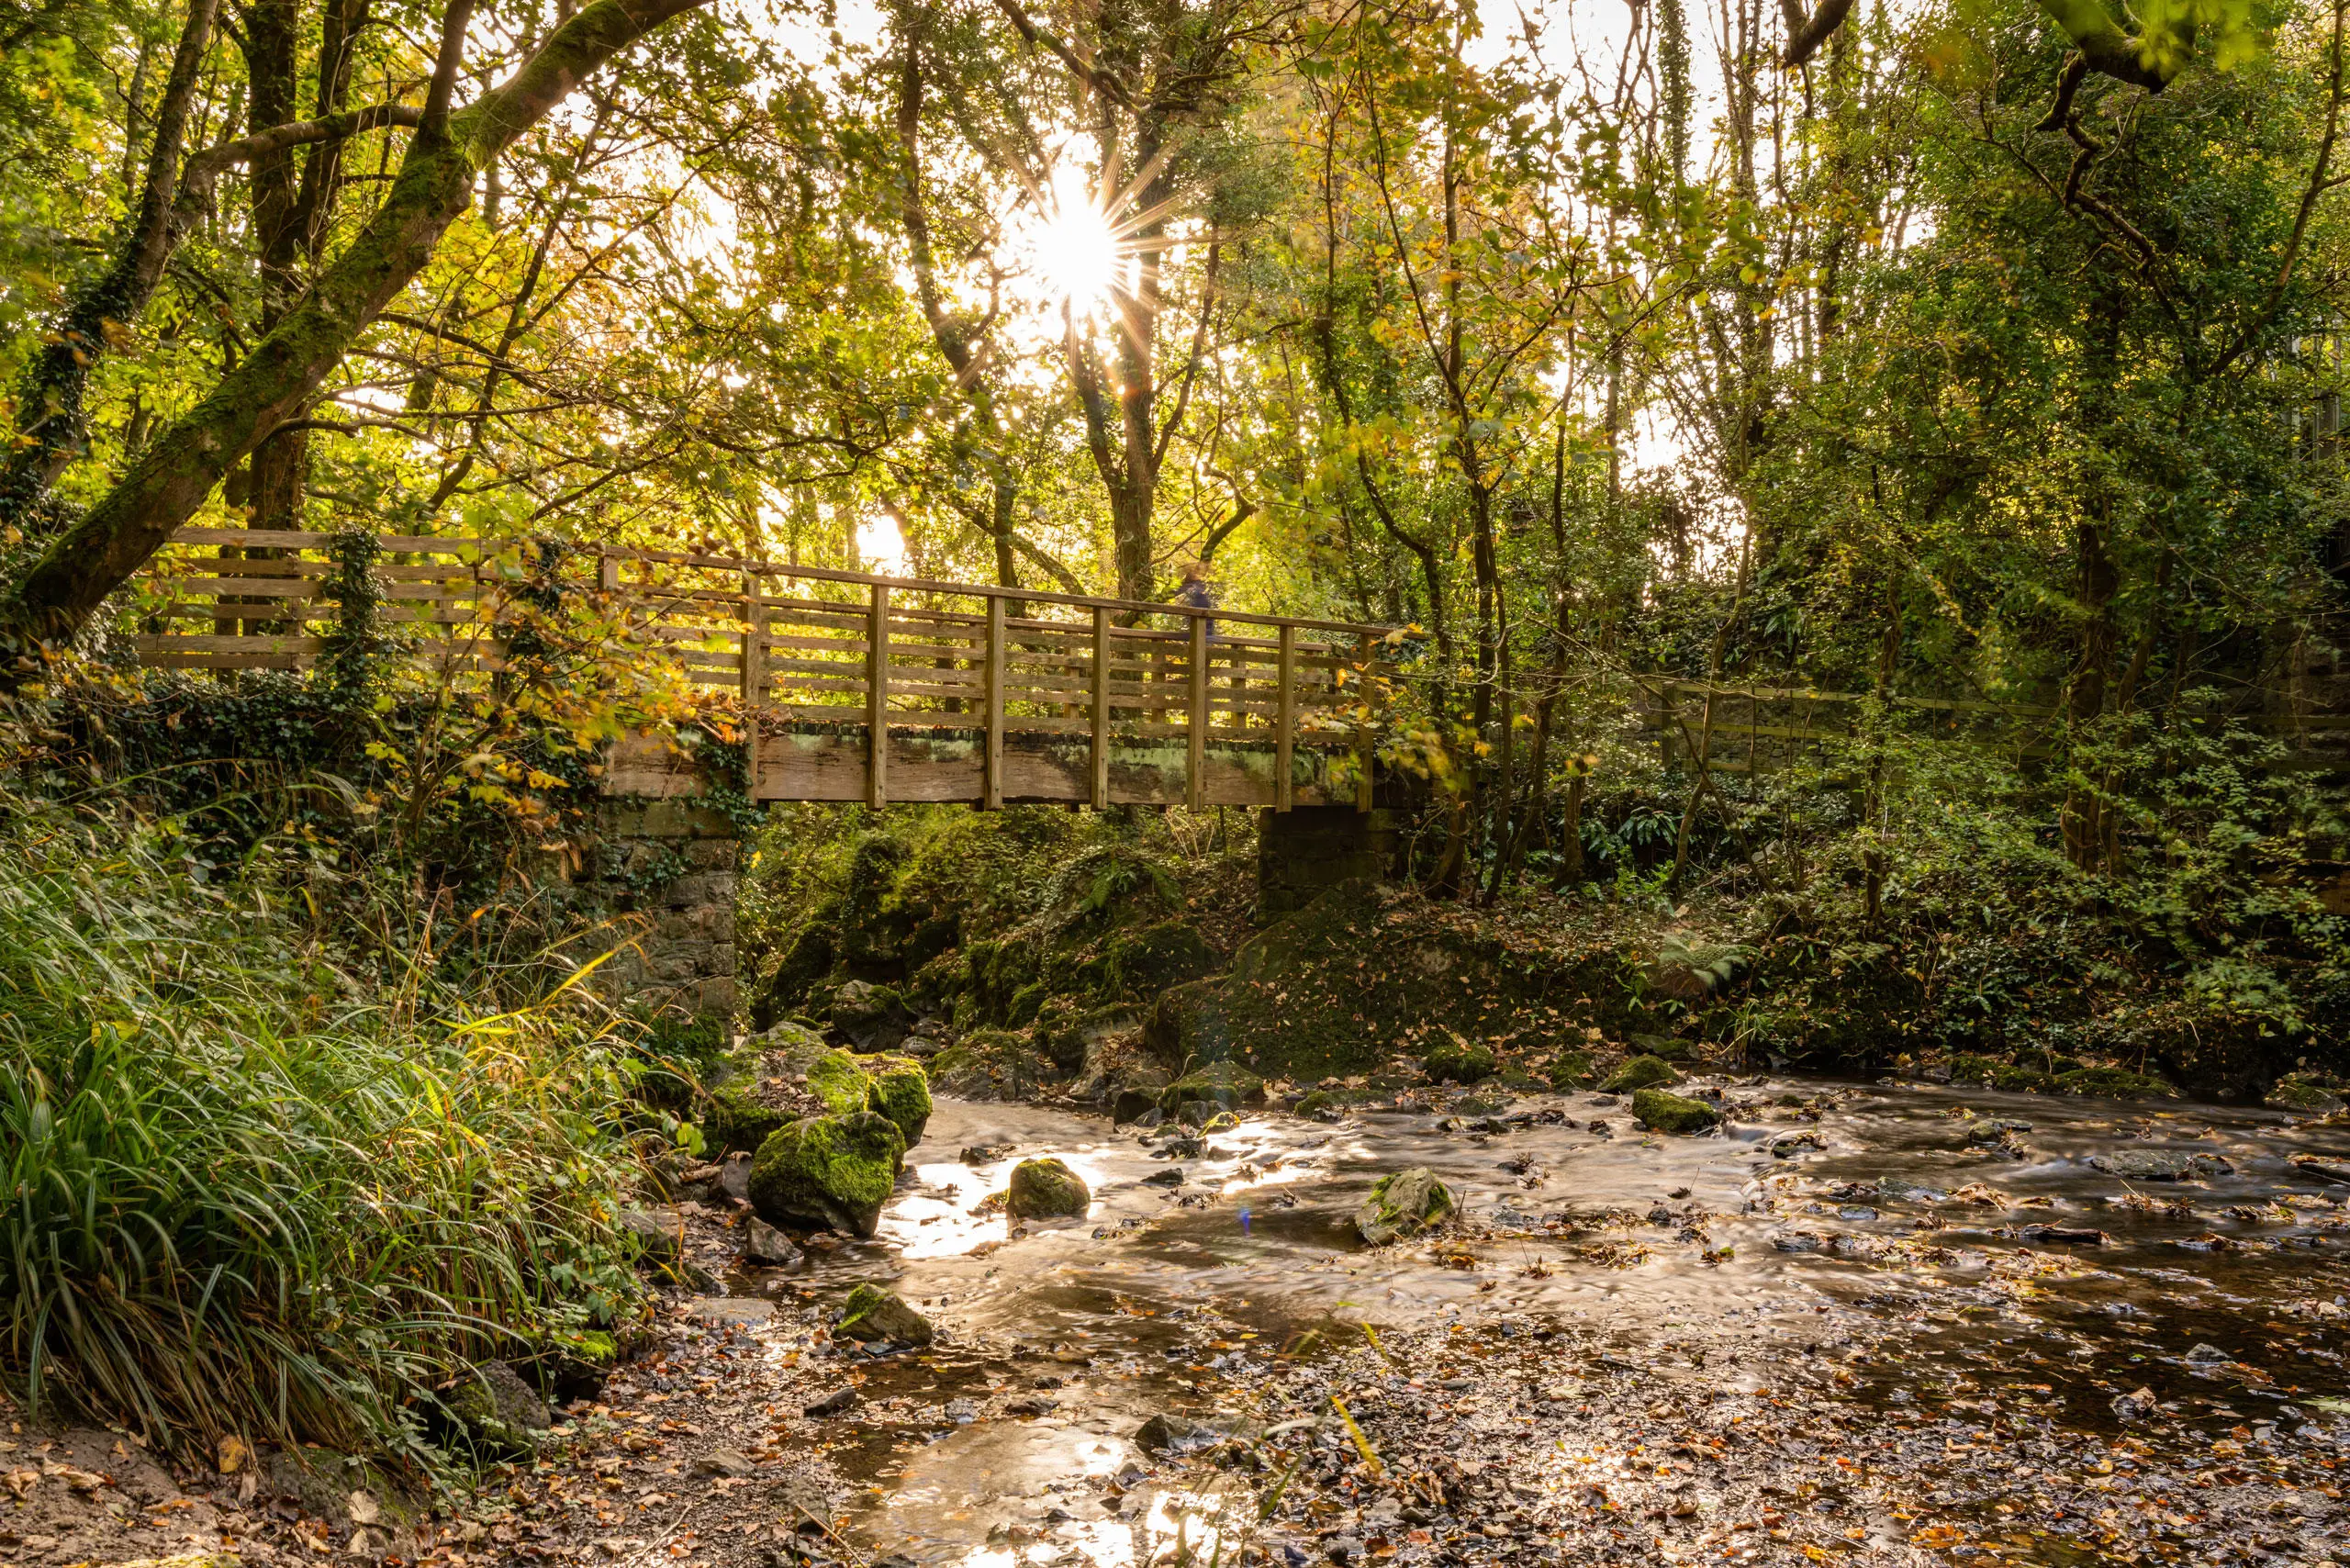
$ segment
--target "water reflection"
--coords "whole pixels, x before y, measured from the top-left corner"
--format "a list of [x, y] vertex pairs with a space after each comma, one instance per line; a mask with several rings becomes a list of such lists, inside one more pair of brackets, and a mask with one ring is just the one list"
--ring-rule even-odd
[[[1367, 1114], [1335, 1127], [1262, 1115], [1210, 1137], [1201, 1158], [1168, 1160], [1161, 1145], [1094, 1118], [1035, 1107], [940, 1103], [878, 1238], [814, 1257], [807, 1284], [887, 1279], [950, 1332], [940, 1353], [868, 1372], [867, 1397], [905, 1403], [866, 1462], [881, 1490], [858, 1529], [878, 1551], [904, 1551], [924, 1564], [1095, 1563], [1139, 1568], [1187, 1550], [1204, 1561], [1249, 1507], [1245, 1491], [1208, 1497], [1154, 1492], [1133, 1435], [1155, 1413], [1234, 1408], [1271, 1354], [1362, 1340], [1386, 1326], [1600, 1327], [1641, 1364], [1731, 1386], [1752, 1380], [1707, 1348], [1810, 1344], [1827, 1336], [1830, 1309], [1907, 1321], [1918, 1361], [1859, 1373], [1888, 1403], [2016, 1379], [2025, 1396], [2101, 1410], [2114, 1377], [2215, 1413], [2262, 1420], [2292, 1386], [2340, 1394], [2340, 1367], [2271, 1365], [2272, 1386], [2188, 1359], [2195, 1345], [2223, 1347], [2231, 1362], [2279, 1361], [2267, 1322], [2350, 1289], [2350, 1217], [2323, 1185], [2286, 1164], [2294, 1151], [2350, 1156], [2350, 1128], [2292, 1125], [2266, 1111], [1774, 1081], [1732, 1087], [1726, 1137], [1644, 1137], [1623, 1108], [1585, 1094], [1519, 1103], [1564, 1120], [1444, 1130], [1431, 1114]], [[1364, 1249], [1348, 1222], [1380, 1174], [1408, 1164], [1428, 1164], [1460, 1195], [1465, 1222], [1440, 1245]], [[1087, 1181], [1094, 1200], [1083, 1221], [1018, 1225], [983, 1205], [1022, 1158], [1058, 1156]], [[2199, 1181], [2159, 1182], [2117, 1176], [2092, 1160], [2168, 1150], [2219, 1157]], [[1555, 1484], [1606, 1484], [1612, 1458], [1561, 1455]], [[1999, 1144], [1977, 1139], [1986, 1118], [2030, 1124]], [[958, 1424], [942, 1413], [953, 1398], [979, 1412]]]

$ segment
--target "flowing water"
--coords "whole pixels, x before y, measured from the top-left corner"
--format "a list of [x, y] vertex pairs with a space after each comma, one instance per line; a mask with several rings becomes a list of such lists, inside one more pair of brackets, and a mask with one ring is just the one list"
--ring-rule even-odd
[[[1866, 1338], [1857, 1397], [1964, 1409], [2020, 1401], [2082, 1427], [2111, 1426], [2113, 1390], [2147, 1386], [2184, 1418], [2260, 1428], [2335, 1407], [2350, 1369], [2302, 1326], [2337, 1318], [2350, 1282], [2350, 1193], [2287, 1163], [2299, 1151], [2350, 1164], [2350, 1131], [2252, 1108], [2049, 1098], [1919, 1085], [1744, 1080], [1726, 1091], [1727, 1131], [1703, 1137], [1644, 1137], [1623, 1106], [1586, 1093], [1516, 1100], [1505, 1119], [1448, 1117], [1445, 1106], [1361, 1112], [1335, 1126], [1267, 1114], [1210, 1137], [1198, 1159], [1166, 1159], [1162, 1139], [1091, 1116], [1029, 1106], [941, 1103], [874, 1242], [845, 1244], [744, 1289], [826, 1291], [857, 1278], [888, 1282], [951, 1332], [929, 1356], [878, 1358], [862, 1367], [867, 1406], [837, 1462], [875, 1487], [858, 1531], [878, 1549], [964, 1563], [988, 1531], [1055, 1521], [1056, 1501], [1135, 1462], [1134, 1432], [1154, 1412], [1232, 1406], [1267, 1360], [1448, 1323], [1472, 1332], [1558, 1334], [1604, 1362], [1738, 1384], [1757, 1363]], [[1427, 1164], [1460, 1196], [1461, 1221], [1440, 1243], [1365, 1249], [1349, 1221], [1381, 1174]], [[983, 1205], [1021, 1158], [1062, 1158], [1095, 1194], [1085, 1221], [1013, 1226]], [[2129, 1180], [2091, 1162], [2204, 1155], [2190, 1181]], [[977, 1404], [1015, 1393], [1040, 1403], [1022, 1420], [970, 1419]]]

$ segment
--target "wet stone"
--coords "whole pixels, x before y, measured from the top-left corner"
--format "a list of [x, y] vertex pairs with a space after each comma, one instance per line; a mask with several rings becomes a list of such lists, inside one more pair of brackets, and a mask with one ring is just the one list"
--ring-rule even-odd
[[2175, 1182], [2179, 1181], [2199, 1181], [2232, 1172], [2232, 1165], [2222, 1157], [2210, 1153], [2166, 1149], [2126, 1150], [2093, 1156], [2089, 1162], [2096, 1170], [2127, 1180]]

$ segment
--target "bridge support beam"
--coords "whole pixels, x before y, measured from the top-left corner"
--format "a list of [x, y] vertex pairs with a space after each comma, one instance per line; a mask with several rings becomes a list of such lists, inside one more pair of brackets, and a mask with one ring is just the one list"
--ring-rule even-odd
[[1260, 810], [1258, 814], [1259, 834], [1258, 922], [1264, 924], [1293, 912], [1338, 884], [1352, 879], [1382, 879], [1388, 876], [1395, 847], [1395, 813], [1383, 808], [1364, 812], [1348, 805], [1297, 806], [1289, 811]]

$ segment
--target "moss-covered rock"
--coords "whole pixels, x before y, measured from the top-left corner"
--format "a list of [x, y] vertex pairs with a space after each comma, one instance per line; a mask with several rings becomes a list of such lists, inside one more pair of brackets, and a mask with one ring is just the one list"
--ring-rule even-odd
[[1023, 1160], [1012, 1170], [1007, 1184], [1006, 1213], [1013, 1220], [1051, 1217], [1082, 1218], [1089, 1212], [1091, 1200], [1090, 1190], [1080, 1177], [1058, 1158], [1037, 1158]]
[[897, 1294], [868, 1283], [860, 1283], [849, 1294], [834, 1325], [834, 1333], [855, 1340], [926, 1346], [934, 1342], [934, 1330], [929, 1320]]
[[1658, 1088], [1641, 1088], [1633, 1096], [1633, 1114], [1636, 1120], [1651, 1130], [1677, 1134], [1698, 1134], [1716, 1126], [1721, 1119], [1718, 1109], [1707, 1102], [1677, 1095]]
[[834, 1115], [845, 1115], [865, 1108], [868, 1101], [872, 1082], [856, 1057], [844, 1050], [829, 1049], [805, 1065], [803, 1088]]
[[1293, 1107], [1293, 1114], [1305, 1118], [1318, 1120], [1337, 1120], [1343, 1113], [1343, 1106], [1337, 1097], [1328, 1091], [1315, 1090], [1302, 1097]]
[[750, 1201], [762, 1217], [775, 1224], [795, 1221], [824, 1225], [865, 1238], [875, 1235], [880, 1210], [890, 1194], [907, 1145], [896, 1123], [880, 1113], [860, 1109], [852, 1114], [811, 1117], [789, 1124], [771, 1136], [754, 1158], [750, 1182]]
[[2339, 1086], [2322, 1075], [2310, 1073], [2295, 1073], [2286, 1076], [2271, 1087], [2266, 1098], [2267, 1103], [2277, 1108], [2323, 1114], [2341, 1110], [2349, 1099]]
[[1261, 1105], [1264, 1102], [1263, 1080], [1254, 1073], [1229, 1062], [1213, 1062], [1183, 1075], [1167, 1087], [1160, 1096], [1160, 1109], [1173, 1115], [1189, 1103], [1204, 1103], [1225, 1108]]
[[1102, 1044], [1114, 1036], [1129, 1034], [1140, 1026], [1143, 1017], [1136, 1008], [1121, 1002], [1097, 1006], [1081, 998], [1056, 998], [1040, 1014], [1031, 1035], [1035, 1047], [1063, 1073], [1075, 1074], [1084, 1071], [1090, 1063], [1097, 1063]]
[[1619, 1093], [1656, 1086], [1678, 1083], [1681, 1080], [1679, 1072], [1669, 1064], [1655, 1056], [1644, 1054], [1631, 1057], [1606, 1079], [1603, 1086], [1606, 1092]]
[[891, 1050], [908, 1035], [914, 1019], [901, 994], [895, 987], [853, 980], [837, 988], [831, 1004], [832, 1026], [859, 1053]]
[[908, 1149], [919, 1142], [934, 1108], [927, 1076], [921, 1063], [910, 1057], [889, 1055], [867, 1058], [865, 1063], [869, 1078], [868, 1102], [870, 1108], [889, 1117], [898, 1127]]
[[1376, 1247], [1415, 1236], [1448, 1219], [1457, 1207], [1452, 1192], [1426, 1167], [1412, 1167], [1382, 1176], [1355, 1216], [1355, 1226], [1364, 1240]]
[[1952, 1081], [1958, 1084], [1991, 1084], [2003, 1065], [1992, 1058], [1975, 1054], [1962, 1053], [1952, 1058], [1950, 1064]]
[[1473, 1084], [1494, 1076], [1499, 1068], [1491, 1047], [1453, 1035], [1427, 1053], [1422, 1065], [1429, 1081]]
[[2153, 1076], [2111, 1067], [2082, 1068], [2055, 1076], [2055, 1086], [2067, 1094], [2140, 1099], [2177, 1097], [2178, 1091], [2165, 1081]]
[[957, 1044], [940, 1051], [929, 1063], [930, 1084], [935, 1092], [973, 1100], [1017, 1099], [1033, 1093], [1042, 1085], [1058, 1081], [1054, 1065], [1014, 1032], [979, 1028], [964, 1035]]
[[1547, 1081], [1553, 1089], [1588, 1088], [1596, 1081], [1593, 1059], [1589, 1052], [1579, 1049], [1561, 1051], [1548, 1066]]
[[442, 1406], [462, 1428], [476, 1452], [497, 1457], [525, 1458], [535, 1453], [552, 1421], [544, 1399], [505, 1361], [494, 1361], [476, 1365], [441, 1395]]
[[1695, 1055], [1695, 1048], [1690, 1042], [1673, 1036], [1645, 1033], [1634, 1033], [1627, 1036], [1627, 1042], [1637, 1054], [1652, 1056], [1669, 1063], [1678, 1063], [1689, 1060]]
[[2015, 1064], [2005, 1064], [1998, 1067], [1988, 1080], [1992, 1087], [2007, 1092], [2053, 1093], [2058, 1092], [2059, 1084], [2055, 1076], [2041, 1069]]
[[763, 1103], [754, 1096], [752, 1084], [729, 1084], [711, 1091], [702, 1123], [707, 1148], [713, 1155], [755, 1151], [767, 1137], [797, 1116], [794, 1111]]

